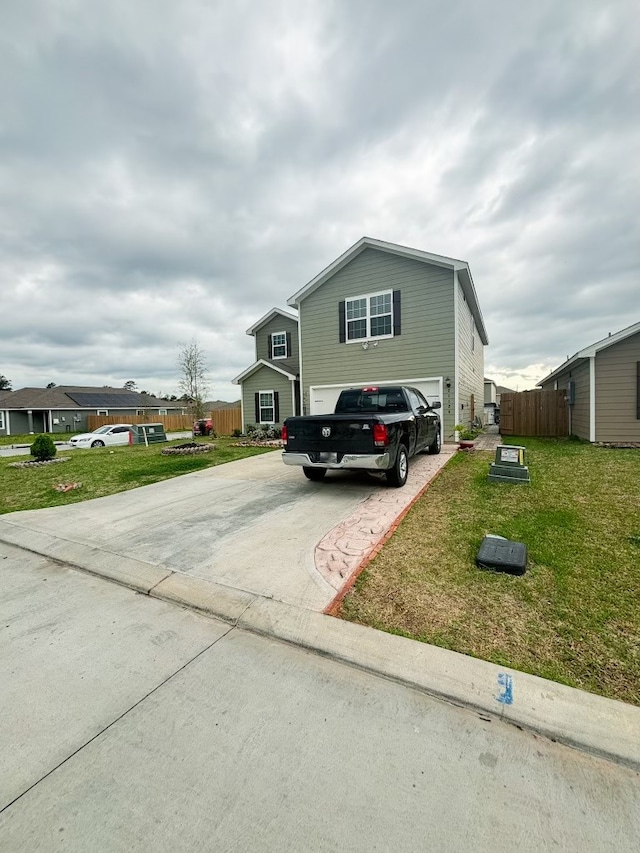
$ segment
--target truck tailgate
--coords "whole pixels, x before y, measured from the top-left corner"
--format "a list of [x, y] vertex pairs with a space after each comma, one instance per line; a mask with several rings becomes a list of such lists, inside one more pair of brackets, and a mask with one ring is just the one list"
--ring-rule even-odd
[[321, 415], [287, 419], [287, 441], [286, 450], [292, 452], [334, 452], [340, 454], [369, 454], [381, 451], [374, 446], [373, 433], [373, 425], [377, 422], [375, 417], [359, 415]]

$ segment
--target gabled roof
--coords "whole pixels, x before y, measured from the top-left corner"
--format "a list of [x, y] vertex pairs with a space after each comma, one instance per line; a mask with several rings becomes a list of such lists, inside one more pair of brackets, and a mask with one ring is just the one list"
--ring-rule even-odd
[[179, 408], [184, 404], [180, 401], [170, 401], [137, 392], [130, 392], [123, 388], [74, 386], [55, 386], [51, 388], [24, 388], [8, 392], [0, 393], [0, 408], [12, 410], [27, 409], [67, 409], [126, 408]]
[[298, 316], [291, 312], [275, 307], [274, 307], [251, 327], [245, 331], [247, 335], [255, 335], [258, 330], [276, 316], [280, 315], [284, 318], [298, 322]]
[[298, 307], [301, 302], [366, 249], [369, 248], [456, 271], [468, 304], [474, 316], [476, 326], [483, 344], [488, 344], [488, 338], [474, 285], [468, 264], [464, 261], [434, 254], [392, 243], [382, 241], [364, 236], [307, 284], [287, 300], [287, 304], [293, 307]]
[[640, 322], [636, 322], [630, 326], [625, 328], [614, 334], [610, 334], [605, 338], [579, 351], [567, 360], [538, 383], [540, 385], [554, 378], [568, 368], [587, 358], [594, 357], [598, 352], [622, 341], [631, 336], [640, 332]]
[[296, 374], [274, 364], [274, 363], [264, 359], [260, 359], [232, 380], [233, 384], [238, 384], [251, 375], [257, 370], [262, 367], [267, 367], [286, 377], [291, 380], [296, 380]]

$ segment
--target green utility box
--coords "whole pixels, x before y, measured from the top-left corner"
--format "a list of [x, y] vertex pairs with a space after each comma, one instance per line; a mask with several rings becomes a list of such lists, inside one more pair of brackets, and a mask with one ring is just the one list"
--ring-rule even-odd
[[148, 444], [168, 441], [163, 423], [154, 423], [152, 424], [140, 424], [134, 425], [133, 436], [133, 444]]
[[526, 464], [526, 448], [522, 446], [501, 445], [496, 448], [496, 455], [495, 462], [490, 463], [490, 469], [488, 477], [489, 482], [530, 483], [530, 478], [528, 466]]

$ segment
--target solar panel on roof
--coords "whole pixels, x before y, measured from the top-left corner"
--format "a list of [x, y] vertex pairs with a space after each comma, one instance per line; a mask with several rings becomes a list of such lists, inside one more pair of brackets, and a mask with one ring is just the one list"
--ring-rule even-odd
[[66, 394], [81, 407], [90, 408], [134, 408], [140, 405], [140, 399], [139, 395], [131, 392], [113, 393], [74, 392]]

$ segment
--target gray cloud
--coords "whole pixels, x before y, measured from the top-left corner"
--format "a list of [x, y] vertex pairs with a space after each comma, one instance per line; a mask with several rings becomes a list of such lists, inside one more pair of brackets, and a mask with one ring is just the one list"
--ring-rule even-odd
[[603, 7], [599, 2], [522, 4], [453, 2], [333, 2], [278, 0], [269, 3], [119, 2], [100, 4], [13, 1], [4, 4], [0, 48], [0, 369], [17, 386], [55, 382], [119, 383], [132, 378], [149, 390], [172, 392], [177, 389], [177, 342], [197, 338], [207, 352], [215, 392], [230, 399], [238, 395], [230, 380], [253, 360], [252, 341], [243, 330], [298, 289], [363, 234], [469, 260], [492, 344], [486, 353], [487, 371], [536, 379], [576, 350], [640, 318], [637, 281], [640, 244], [637, 221], [639, 202], [638, 43], [630, 0]]

